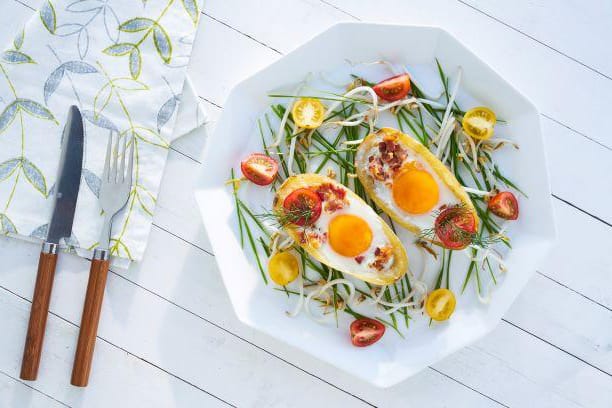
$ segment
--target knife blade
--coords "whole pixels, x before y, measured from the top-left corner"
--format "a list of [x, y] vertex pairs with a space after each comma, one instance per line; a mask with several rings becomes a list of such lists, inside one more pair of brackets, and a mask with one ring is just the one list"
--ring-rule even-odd
[[37, 376], [40, 360], [53, 281], [57, 259], [58, 246], [62, 238], [66, 239], [71, 236], [74, 217], [81, 179], [84, 139], [84, 131], [82, 115], [76, 106], [70, 106], [62, 136], [62, 144], [55, 189], [53, 210], [48, 228], [47, 238], [43, 244], [39, 259], [38, 270], [33, 297], [27, 334], [24, 348], [20, 378], [24, 380], [35, 380]]

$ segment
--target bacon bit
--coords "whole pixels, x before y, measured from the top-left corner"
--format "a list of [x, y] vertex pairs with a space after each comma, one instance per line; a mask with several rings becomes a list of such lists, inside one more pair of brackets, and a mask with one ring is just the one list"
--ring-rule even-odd
[[382, 270], [390, 259], [393, 253], [393, 248], [390, 246], [386, 246], [384, 247], [377, 247], [374, 252], [375, 256], [375, 260], [368, 265], [368, 266], [377, 270]]
[[331, 213], [343, 208], [348, 204], [348, 200], [346, 198], [346, 191], [344, 188], [336, 186], [330, 183], [324, 183], [319, 186], [316, 192], [323, 203], [323, 208], [326, 212]]
[[364, 258], [364, 256], [360, 256], [362, 255], [358, 256], [354, 258], [357, 263], [360, 264], [363, 262]]
[[[378, 145], [379, 156], [372, 155], [368, 159], [369, 164], [368, 168], [374, 179], [384, 182], [391, 178], [399, 171], [407, 156], [407, 152], [397, 141], [397, 135], [385, 133]], [[387, 165], [390, 171], [385, 171], [385, 164]]]
[[388, 165], [393, 172], [399, 170], [403, 162], [407, 156], [406, 150], [401, 147], [395, 140], [386, 140], [388, 136], [383, 137], [384, 141], [379, 143], [379, 151], [381, 155], [381, 160]]
[[383, 165], [382, 159], [378, 157], [370, 156], [368, 159], [369, 163], [368, 168], [371, 174], [376, 180], [383, 181], [387, 178], [387, 176], [384, 170]]
[[327, 241], [327, 232], [321, 234], [317, 229], [310, 229], [302, 228], [297, 231], [299, 243], [303, 245], [308, 245], [313, 248], [316, 249], [320, 248], [322, 244]]

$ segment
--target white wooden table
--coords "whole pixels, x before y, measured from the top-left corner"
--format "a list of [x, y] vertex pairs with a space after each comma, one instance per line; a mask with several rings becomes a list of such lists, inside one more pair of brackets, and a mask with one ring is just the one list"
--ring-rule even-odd
[[[144, 261], [127, 271], [110, 273], [89, 388], [80, 389], [68, 385], [88, 273], [88, 262], [70, 256], [60, 257], [39, 380], [27, 383], [17, 379], [40, 247], [0, 238], [0, 407], [57, 406], [109, 407], [315, 406], [536, 407], [609, 407], [612, 402], [612, 133], [609, 128], [612, 87], [612, 3], [608, 0], [569, 1], [547, 0], [443, 0], [438, 1], [376, 0], [206, 0], [190, 70], [199, 94], [215, 121], [233, 84], [338, 21], [366, 20], [438, 25], [452, 32], [534, 101], [541, 111], [559, 239], [549, 259], [542, 265], [499, 325], [490, 335], [391, 389], [377, 389], [239, 323], [233, 313], [200, 221], [190, 187], [201, 166], [202, 138], [192, 134], [173, 145], [158, 202], [154, 224]], [[2, 0], [0, 30], [15, 32], [41, 0]]]

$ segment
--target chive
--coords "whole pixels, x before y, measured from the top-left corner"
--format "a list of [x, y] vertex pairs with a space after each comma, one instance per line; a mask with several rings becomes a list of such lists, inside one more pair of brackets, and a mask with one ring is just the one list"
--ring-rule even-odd
[[450, 268], [451, 260], [453, 252], [454, 251], [450, 250], [449, 253], [447, 261], [446, 274], [446, 288], [449, 289], [450, 289]]
[[[240, 243], [242, 248], [244, 248], [244, 241], [243, 220], [243, 216], [238, 203], [237, 188], [235, 184], [236, 183], [232, 183], [232, 187], [234, 200], [235, 203], [237, 216], [240, 235]], [[231, 180], [236, 179], [233, 167], [230, 174]]]
[[356, 98], [346, 97], [342, 95], [331, 93], [327, 94], [338, 96], [335, 98], [320, 96], [295, 95], [275, 94], [269, 94], [268, 97], [273, 98], [308, 98], [322, 100], [343, 102], [347, 101], [351, 101], [355, 103], [369, 104], [368, 101]]
[[[254, 239], [249, 228], [246, 228], [247, 236], [251, 246], [253, 253], [255, 256], [258, 267], [259, 270], [266, 285], [268, 284], [268, 281], [264, 270], [256, 247]], [[246, 227], [246, 222], [245, 225]]]

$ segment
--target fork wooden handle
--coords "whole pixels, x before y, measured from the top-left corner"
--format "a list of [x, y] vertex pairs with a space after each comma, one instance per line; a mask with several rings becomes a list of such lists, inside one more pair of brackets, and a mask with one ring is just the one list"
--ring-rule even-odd
[[36, 380], [40, 362], [49, 306], [53, 282], [57, 260], [57, 245], [52, 243], [45, 242], [39, 258], [38, 270], [32, 302], [27, 334], [24, 347], [20, 377], [22, 380]]
[[89, 278], [83, 310], [79, 335], [71, 379], [71, 384], [75, 386], [83, 387], [87, 386], [92, 363], [98, 326], [109, 266], [108, 251], [102, 250], [96, 250], [91, 265]]

